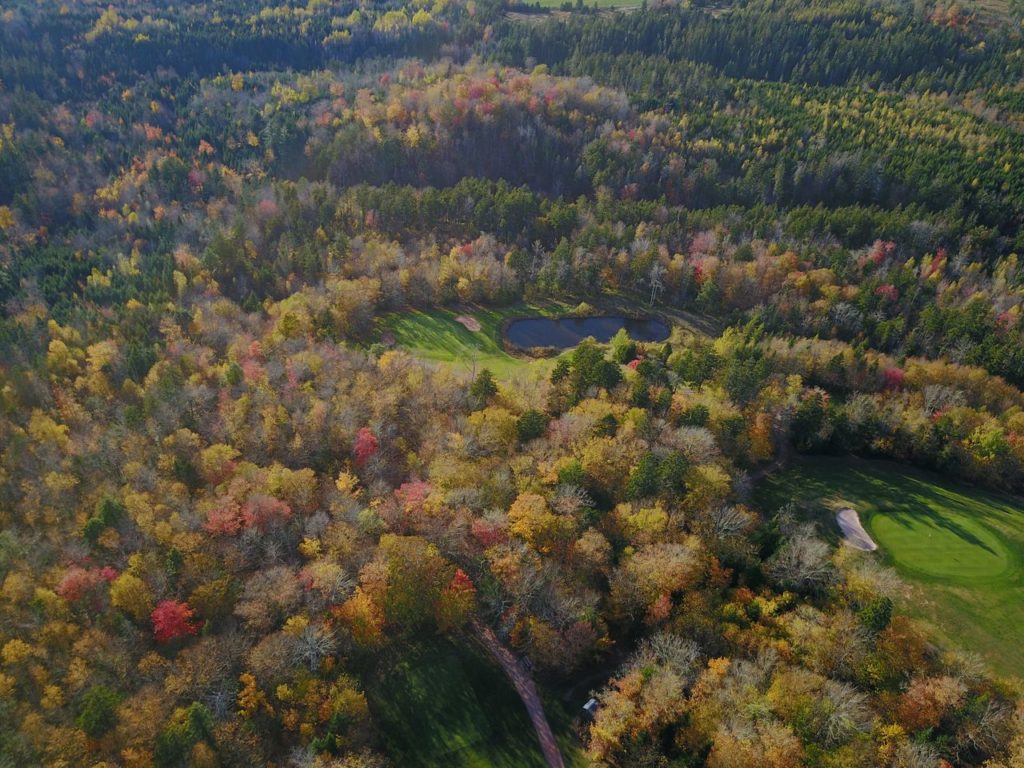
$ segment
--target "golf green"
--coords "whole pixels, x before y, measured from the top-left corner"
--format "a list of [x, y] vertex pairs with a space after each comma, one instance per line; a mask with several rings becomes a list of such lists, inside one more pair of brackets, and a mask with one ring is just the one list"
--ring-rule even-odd
[[[820, 502], [828, 511], [852, 506], [879, 547], [877, 557], [894, 568], [907, 585], [902, 603], [903, 610], [928, 624], [934, 636], [944, 644], [981, 653], [996, 672], [1024, 677], [1024, 570], [1024, 500], [950, 482], [939, 475], [888, 462], [842, 457], [804, 457], [761, 481], [756, 498], [762, 508], [770, 512], [790, 501]], [[824, 530], [835, 536], [838, 532], [830, 512], [820, 522]]]
[[878, 512], [867, 517], [867, 528], [876, 542], [903, 568], [931, 578], [969, 584], [981, 579], [997, 578], [1006, 573], [1011, 563], [1011, 556], [993, 532], [977, 521], [965, 515], [948, 509], [943, 516], [925, 505], [914, 511], [892, 510]]

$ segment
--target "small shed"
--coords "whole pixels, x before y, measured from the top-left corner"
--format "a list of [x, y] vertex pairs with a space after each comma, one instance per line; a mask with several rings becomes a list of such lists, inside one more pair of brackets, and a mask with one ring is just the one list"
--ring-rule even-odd
[[583, 705], [582, 709], [586, 718], [591, 719], [595, 716], [599, 707], [599, 703], [596, 698], [591, 698]]

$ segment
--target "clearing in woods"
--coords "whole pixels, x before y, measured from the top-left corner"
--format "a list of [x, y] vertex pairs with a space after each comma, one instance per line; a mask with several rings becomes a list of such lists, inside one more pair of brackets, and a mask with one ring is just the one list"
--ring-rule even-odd
[[502, 321], [511, 317], [557, 314], [569, 308], [562, 305], [548, 305], [520, 304], [509, 307], [493, 308], [476, 307], [455, 309], [441, 308], [426, 310], [413, 309], [386, 315], [380, 322], [382, 333], [392, 337], [396, 345], [407, 349], [418, 357], [429, 362], [451, 365], [468, 374], [478, 373], [482, 368], [488, 368], [499, 378], [528, 373], [535, 369], [547, 372], [552, 364], [550, 360], [532, 360], [511, 355], [504, 351], [500, 340]]
[[[485, 367], [501, 379], [521, 378], [530, 381], [549, 375], [555, 358], [534, 359], [509, 354], [504, 350], [501, 339], [502, 325], [505, 320], [523, 317], [559, 317], [572, 313], [577, 305], [552, 301], [542, 301], [501, 307], [463, 306], [455, 308], [409, 309], [388, 314], [378, 320], [378, 336], [389, 343], [405, 349], [426, 362], [447, 365], [467, 375], [474, 375]], [[671, 324], [681, 339], [717, 336], [722, 330], [713, 319], [697, 313], [657, 306], [657, 313]], [[589, 298], [594, 313], [632, 315], [637, 308], [645, 307], [635, 296], [610, 294], [598, 299]]]
[[[479, 648], [437, 637], [411, 643], [397, 658], [381, 660], [376, 673], [365, 683], [371, 712], [395, 765], [410, 768], [548, 768], [526, 709], [500, 667]], [[572, 729], [571, 717], [555, 701], [547, 700], [544, 704], [568, 768], [582, 768], [586, 763]]]

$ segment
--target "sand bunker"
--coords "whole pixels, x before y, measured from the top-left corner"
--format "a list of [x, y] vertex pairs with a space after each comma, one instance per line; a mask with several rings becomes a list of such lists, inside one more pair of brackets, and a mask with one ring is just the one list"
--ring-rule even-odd
[[479, 332], [481, 329], [481, 325], [479, 321], [474, 318], [464, 315], [459, 315], [454, 319], [459, 323], [472, 332]]
[[836, 520], [842, 531], [846, 544], [863, 551], [876, 551], [877, 545], [861, 524], [858, 513], [853, 508], [845, 508], [836, 511]]

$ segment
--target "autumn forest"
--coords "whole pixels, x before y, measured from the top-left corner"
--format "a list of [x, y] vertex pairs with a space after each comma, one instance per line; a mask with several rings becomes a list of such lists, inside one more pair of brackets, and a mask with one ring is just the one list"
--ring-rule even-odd
[[[0, 7], [0, 767], [593, 768], [1024, 768], [1024, 7], [1019, 0], [642, 0], [233, 0], [11, 0]], [[526, 319], [540, 329], [586, 328], [571, 342], [513, 343], [511, 328]]]

